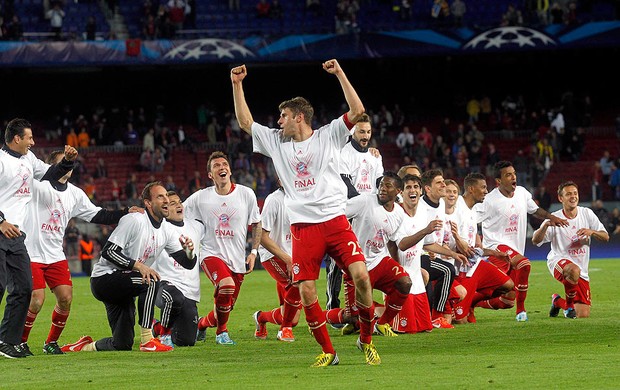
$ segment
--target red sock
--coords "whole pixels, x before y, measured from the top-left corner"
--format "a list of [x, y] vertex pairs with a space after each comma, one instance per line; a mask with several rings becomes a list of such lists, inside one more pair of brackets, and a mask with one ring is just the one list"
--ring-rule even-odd
[[528, 284], [529, 276], [531, 267], [530, 266], [530, 262], [528, 258], [523, 258], [517, 263], [516, 268], [514, 273], [515, 275], [516, 301], [516, 314], [526, 310], [525, 309], [524, 302], [525, 302], [529, 285]]
[[318, 298], [310, 305], [304, 306], [304, 310], [307, 322], [314, 337], [321, 346], [324, 353], [336, 354], [331, 341], [326, 326], [325, 317], [321, 308], [318, 302]]
[[47, 343], [58, 340], [61, 334], [64, 329], [70, 310], [63, 310], [56, 305], [52, 314], [52, 324], [46, 342]]
[[481, 301], [476, 304], [475, 307], [479, 307], [496, 310], [510, 308], [514, 307], [514, 298], [508, 298], [504, 296], [498, 297]]
[[402, 309], [403, 304], [404, 304], [408, 297], [408, 294], [403, 294], [399, 291], [395, 290], [386, 297], [385, 311], [378, 321], [379, 324], [385, 324], [391, 322], [395, 317]]
[[325, 315], [326, 321], [331, 324], [341, 324], [345, 321], [343, 319], [344, 311], [346, 310], [339, 308], [334, 308], [336, 309], [332, 309], [324, 311]]
[[156, 322], [153, 326], [153, 331], [155, 334], [162, 335], [166, 335], [171, 334], [171, 328], [164, 327], [161, 323], [162, 322]]
[[374, 314], [374, 305], [372, 304], [368, 307], [361, 303], [357, 301], [357, 305], [359, 312], [360, 336], [360, 341], [367, 344], [372, 342], [372, 337]]
[[34, 313], [29, 310], [28, 309], [26, 320], [24, 327], [24, 330], [22, 336], [22, 342], [27, 342], [30, 333], [32, 329], [34, 323], [36, 319], [38, 313]]
[[230, 312], [232, 309], [233, 298], [235, 291], [235, 285], [225, 285], [219, 287], [217, 295], [215, 301], [215, 307], [217, 323], [217, 329], [216, 334], [220, 334], [227, 331], [227, 323], [229, 318]]
[[578, 284], [573, 284], [567, 281], [564, 281], [564, 285], [566, 296], [566, 304], [567, 308], [573, 308], [574, 306], [574, 299], [576, 296], [578, 288]]
[[198, 329], [202, 331], [208, 328], [211, 328], [216, 326], [217, 325], [217, 321], [215, 317], [215, 313], [212, 311], [205, 316], [201, 318], [198, 324]]
[[301, 300], [300, 296], [299, 289], [295, 287], [290, 287], [287, 291], [284, 300], [282, 315], [282, 327], [291, 327], [295, 326], [294, 322], [295, 318], [301, 307]]
[[262, 323], [266, 323], [268, 322], [273, 324], [280, 325], [282, 324], [282, 319], [281, 308], [277, 307], [279, 308], [275, 308], [270, 311], [262, 311], [258, 317], [258, 321]]
[[555, 307], [558, 307], [564, 310], [567, 310], [568, 308], [567, 302], [564, 298], [560, 297], [553, 302], [553, 303]]

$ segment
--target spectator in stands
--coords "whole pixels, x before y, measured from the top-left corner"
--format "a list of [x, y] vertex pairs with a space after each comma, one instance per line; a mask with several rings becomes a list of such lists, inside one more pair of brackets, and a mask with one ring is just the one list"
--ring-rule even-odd
[[467, 103], [466, 108], [466, 112], [468, 116], [468, 122], [471, 124], [478, 122], [480, 110], [480, 103], [478, 99], [475, 98], [477, 97], [472, 96]]
[[202, 179], [201, 176], [200, 171], [194, 171], [194, 176], [191, 180], [190, 179], [188, 184], [189, 194], [191, 194], [195, 192], [200, 189], [202, 189], [204, 184]]
[[177, 191], [177, 187], [172, 176], [170, 175], [168, 175], [164, 184], [164, 188], [165, 187], [167, 191], [172, 191], [176, 192]]
[[604, 150], [603, 155], [600, 159], [599, 161], [602, 174], [602, 182], [607, 184], [609, 181], [612, 170], [613, 160], [610, 155], [610, 154], [609, 150]]
[[612, 232], [615, 230], [615, 226], [612, 225], [612, 219], [608, 211], [604, 206], [603, 201], [599, 199], [600, 200], [593, 201], [591, 208], [600, 221], [605, 227], [608, 232]]
[[116, 203], [115, 204], [115, 209], [120, 209], [122, 208], [120, 203], [121, 191], [120, 187], [117, 181], [118, 180], [113, 179], [111, 183], [111, 200]]
[[90, 137], [87, 131], [86, 127], [81, 127], [80, 133], [79, 133], [77, 137], [78, 141], [78, 146], [81, 148], [86, 148], [90, 146]]
[[155, 150], [155, 138], [154, 133], [155, 135], [155, 130], [152, 128], [150, 128], [143, 138], [143, 150], [147, 150], [147, 149], [151, 150]]
[[466, 12], [466, 4], [461, 0], [454, 0], [451, 5], [450, 9], [454, 22], [455, 27], [459, 28], [463, 26], [464, 16]]
[[444, 139], [442, 135], [437, 135], [434, 143], [431, 150], [431, 155], [433, 160], [436, 161], [440, 160], [443, 154], [443, 148], [448, 145], [444, 142]]
[[211, 122], [207, 127], [207, 139], [209, 143], [213, 143], [217, 142], [218, 138], [218, 134], [220, 134], [222, 129], [221, 130], [221, 125], [219, 124], [216, 116], [211, 117]]
[[126, 131], [125, 132], [124, 137], [124, 141], [126, 145], [136, 145], [138, 144], [139, 136], [138, 132], [134, 128], [132, 123], [127, 123]]
[[272, 188], [273, 184], [272, 180], [268, 177], [263, 169], [258, 169], [258, 178], [256, 181], [256, 194], [257, 198], [263, 200], [272, 192]]
[[19, 41], [23, 40], [23, 32], [24, 34], [23, 26], [20, 19], [18, 15], [13, 15], [10, 23], [7, 28], [7, 39], [15, 41]]
[[188, 3], [184, 0], [169, 0], [167, 3], [167, 8], [170, 22], [174, 26], [175, 30], [183, 29], [186, 16], [192, 11]]
[[253, 189], [254, 191], [256, 188], [256, 181], [253, 175], [248, 170], [242, 169], [236, 172], [239, 172], [235, 175], [237, 179], [235, 182], [237, 183]]
[[165, 164], [166, 160], [162, 151], [160, 148], [156, 148], [153, 154], [152, 159], [152, 167], [151, 171], [154, 172], [162, 172], [164, 169]]
[[176, 31], [175, 27], [170, 18], [170, 16], [165, 6], [161, 4], [157, 14], [156, 20], [157, 30], [156, 37], [159, 39], [170, 39], [174, 38]]
[[96, 37], [97, 25], [95, 17], [91, 15], [91, 16], [88, 17], [88, 20], [85, 26], [85, 36], [86, 40], [92, 41], [96, 40]]
[[413, 153], [414, 137], [410, 130], [408, 126], [404, 126], [401, 131], [398, 135], [395, 142], [401, 153], [401, 157], [407, 156], [412, 157]]
[[602, 198], [602, 190], [601, 186], [602, 180], [602, 175], [600, 163], [601, 162], [595, 161], [592, 167], [591, 177], [592, 179], [592, 200], [595, 201]]
[[124, 188], [125, 197], [128, 199], [134, 197], [138, 198], [137, 197], [138, 192], [137, 187], [137, 179], [136, 174], [132, 173], [126, 182], [125, 189]]
[[412, 7], [411, 0], [401, 0], [399, 12], [400, 19], [404, 21], [408, 21], [411, 20], [412, 14]]
[[177, 130], [177, 135], [178, 145], [184, 145], [187, 141], [185, 132], [183, 126], [179, 126]]
[[338, 0], [336, 12], [336, 34], [343, 34], [355, 32], [359, 31], [357, 21], [357, 15], [360, 9], [359, 4], [357, 0]]
[[98, 158], [97, 163], [95, 167], [94, 177], [97, 178], [107, 178], [108, 173], [107, 171], [107, 167], [103, 158]]
[[429, 151], [429, 153], [432, 148], [433, 142], [433, 135], [429, 132], [427, 127], [426, 126], [422, 126], [420, 133], [417, 134], [417, 142], [425, 144]]
[[[518, 185], [520, 185], [526, 188], [529, 188], [528, 183], [530, 168], [530, 164], [529, 159], [525, 155], [522, 149], [518, 149], [517, 154], [513, 159], [512, 162], [516, 172]], [[546, 207], [545, 210], [549, 210]]]
[[78, 137], [73, 127], [71, 127], [67, 136], [66, 137], [66, 144], [75, 148], [79, 147], [79, 144]]
[[609, 231], [615, 235], [620, 234], [620, 209], [616, 206], [612, 211], [611, 221], [610, 225], [613, 225], [614, 229]]
[[153, 15], [148, 15], [143, 23], [142, 29], [142, 33], [143, 39], [148, 40], [152, 40], [157, 39], [158, 29], [157, 23]]
[[571, 1], [568, 5], [568, 9], [565, 15], [565, 24], [569, 26], [575, 26], [579, 24], [578, 16], [577, 5], [576, 1]]
[[55, 1], [51, 9], [47, 11], [46, 16], [45, 14], [46, 19], [50, 20], [50, 25], [51, 31], [54, 35], [55, 40], [62, 40], [62, 34], [63, 20], [65, 16], [65, 12], [62, 10], [60, 1]]
[[548, 211], [552, 203], [552, 199], [551, 196], [547, 190], [546, 192], [546, 187], [542, 185], [540, 185], [535, 192], [534, 196], [534, 200], [537, 204], [540, 207]]
[[617, 163], [612, 163], [612, 171], [610, 176], [609, 183], [610, 187], [611, 187], [614, 200], [620, 200], [620, 168], [615, 164]]
[[563, 24], [564, 18], [564, 11], [562, 7], [558, 1], [554, 1], [549, 12], [551, 21], [551, 24]]
[[265, 0], [259, 0], [259, 1], [256, 5], [256, 16], [259, 18], [265, 18], [269, 17], [270, 7], [272, 5]]
[[501, 160], [500, 156], [496, 149], [495, 145], [492, 142], [487, 144], [486, 167], [486, 175], [490, 177], [495, 177], [494, 166], [497, 162]]
[[229, 10], [232, 11], [239, 11], [240, 9], [240, 0], [229, 0]]
[[97, 201], [97, 193], [96, 184], [93, 177], [89, 176], [84, 187], [84, 191], [90, 200], [94, 203]]
[[269, 16], [273, 19], [282, 19], [284, 11], [281, 4], [279, 0], [273, 0], [271, 6], [270, 5]]
[[554, 161], [554, 155], [556, 152], [550, 143], [548, 137], [543, 137], [538, 141], [536, 145], [538, 153], [538, 158], [541, 162], [545, 169], [545, 176], [547, 175]]
[[320, 0], [307, 0], [306, 4], [306, 8], [314, 17], [322, 16], [323, 12], [322, 6]]
[[583, 127], [577, 127], [573, 133], [569, 143], [567, 146], [567, 152], [573, 161], [579, 161], [580, 157], [583, 152], [585, 141], [585, 131]]
[[150, 149], [146, 149], [142, 151], [139, 161], [140, 165], [142, 171], [151, 171], [153, 168], [153, 153]]
[[8, 30], [7, 26], [4, 22], [4, 19], [1, 15], [0, 17], [0, 40], [4, 40], [8, 38], [7, 36]]
[[541, 26], [545, 26], [548, 25], [549, 21], [549, 0], [537, 0], [536, 3], [536, 14], [537, 12], [538, 21]]
[[507, 8], [506, 12], [502, 16], [501, 26], [519, 26], [523, 25], [523, 17], [521, 11], [514, 6], [514, 4], [510, 3]]
[[470, 149], [468, 150], [469, 168], [469, 172], [481, 172], [482, 157], [481, 144], [477, 142], [472, 142]]
[[78, 255], [78, 241], [80, 234], [80, 232], [76, 224], [75, 219], [71, 218], [65, 230], [64, 240], [65, 244], [65, 252], [67, 256], [67, 260], [76, 260]]

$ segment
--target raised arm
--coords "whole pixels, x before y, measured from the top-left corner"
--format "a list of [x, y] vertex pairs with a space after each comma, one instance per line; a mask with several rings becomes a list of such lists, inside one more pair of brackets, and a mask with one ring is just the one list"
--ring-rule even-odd
[[340, 66], [337, 60], [333, 59], [327, 61], [322, 64], [324, 70], [331, 74], [333, 74], [338, 78], [345, 96], [345, 98], [349, 107], [349, 111], [347, 114], [348, 120], [352, 123], [356, 123], [365, 111], [363, 104], [357, 93], [349, 81], [346, 75]]
[[232, 83], [235, 114], [240, 127], [242, 129], [247, 133], [251, 135], [251, 126], [254, 121], [246, 101], [243, 88], [242, 81], [247, 75], [247, 70], [245, 64], [232, 69], [230, 75]]

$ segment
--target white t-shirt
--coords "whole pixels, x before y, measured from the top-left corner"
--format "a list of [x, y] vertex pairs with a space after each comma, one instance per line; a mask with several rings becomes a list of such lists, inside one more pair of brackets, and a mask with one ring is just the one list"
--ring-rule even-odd
[[[148, 215], [148, 210], [143, 213], [131, 213], [123, 216], [109, 238], [108, 241], [122, 248], [121, 253], [127, 257], [150, 267], [152, 267], [155, 261], [159, 259], [161, 254], [165, 250], [169, 255], [183, 249], [179, 240], [180, 236], [176, 231], [170, 229], [170, 224], [163, 222], [159, 228], [155, 228], [151, 222]], [[92, 277], [98, 277], [105, 274], [109, 274], [120, 268], [107, 260], [102, 256], [98, 262], [93, 267]], [[166, 261], [174, 261], [170, 256]]]
[[252, 123], [253, 150], [266, 156], [271, 157], [285, 192], [285, 203], [288, 211], [291, 224], [300, 223], [318, 223], [327, 221], [344, 214], [347, 197], [347, 189], [340, 175], [339, 167], [341, 150], [347, 142], [350, 134], [342, 116], [330, 123], [314, 131], [308, 139], [301, 142], [294, 142], [289, 138], [283, 138], [282, 129], [270, 129], [257, 123]]
[[30, 201], [32, 197], [32, 188], [33, 179], [40, 180], [45, 174], [50, 166], [37, 158], [31, 151], [24, 155], [18, 158], [13, 156], [6, 150], [3, 147], [0, 151], [0, 209], [4, 214], [4, 218], [9, 222], [22, 228], [27, 214], [27, 205]]
[[369, 271], [376, 267], [384, 258], [390, 256], [387, 246], [388, 241], [396, 241], [396, 232], [401, 225], [406, 215], [403, 209], [398, 205], [394, 204], [394, 209], [390, 212], [377, 202], [377, 194], [362, 194], [347, 200], [346, 214], [347, 218], [352, 219], [352, 228], [358, 238], [358, 241], [363, 251], [367, 268]]
[[[465, 202], [462, 196], [459, 196], [456, 205], [454, 213], [452, 215], [453, 221], [457, 223], [458, 228], [457, 229], [459, 236], [466, 241], [468, 246], [474, 248], [476, 247], [477, 225], [477, 212], [469, 208]], [[466, 272], [470, 277], [473, 273], [472, 268], [477, 268], [477, 265], [472, 266], [466, 265], [460, 265], [459, 272]], [[450, 249], [456, 250], [456, 242], [454, 242], [455, 247]]]
[[206, 228], [206, 233], [201, 242], [201, 247], [200, 251], [202, 260], [207, 257], [215, 257], [221, 259], [234, 273], [245, 273], [246, 249], [245, 251], [249, 225], [260, 222], [260, 214], [255, 194], [252, 189], [242, 185], [236, 184], [233, 190], [229, 194], [221, 195], [216, 192], [214, 186], [200, 190], [191, 195], [184, 203], [186, 219], [197, 219], [202, 221]]
[[102, 209], [92, 204], [84, 191], [69, 182], [65, 191], [59, 191], [54, 189], [48, 180], [41, 182], [35, 180], [32, 184], [32, 202], [27, 206], [28, 214], [23, 229], [26, 234], [25, 244], [32, 262], [44, 264], [52, 264], [66, 259], [63, 249], [63, 238], [65, 234], [65, 230], [71, 218], [76, 217], [88, 222]]
[[[549, 226], [542, 241], [538, 245], [538, 246], [551, 241], [551, 250], [548, 254], [547, 259], [547, 263], [550, 273], [554, 275], [554, 268], [558, 261], [562, 259], [567, 259], [578, 265], [581, 271], [580, 275], [584, 280], [589, 281], [588, 268], [589, 270], [590, 249], [591, 239], [580, 240], [576, 234], [578, 230], [583, 228], [590, 229], [597, 231], [606, 231], [605, 227], [591, 209], [578, 206], [577, 211], [577, 217], [568, 220], [570, 226], [566, 227], [559, 227]], [[567, 219], [561, 208], [551, 214], [563, 219]]]
[[[169, 282], [173, 285], [187, 298], [199, 302], [200, 300], [200, 262], [197, 261], [193, 269], [187, 269], [180, 265], [166, 253], [162, 252], [159, 259], [154, 263], [153, 268], [161, 275], [161, 280]], [[183, 226], [176, 225], [168, 221], [164, 222], [173, 231], [179, 236], [189, 237], [195, 245], [195, 248], [199, 247], [199, 243], [204, 235], [205, 228], [203, 224], [197, 220], [186, 219]], [[199, 260], [200, 256], [199, 251], [193, 252]]]
[[368, 193], [377, 193], [376, 180], [383, 175], [384, 170], [381, 157], [375, 157], [369, 152], [361, 152], [355, 149], [349, 141], [342, 150], [341, 155], [341, 161], [340, 174], [351, 175], [351, 182], [359, 194]]
[[[423, 210], [427, 218], [425, 226], [433, 220], [440, 220], [444, 223], [442, 229], [436, 231], [428, 236], [433, 238], [433, 242], [441, 246], [451, 237], [451, 230], [449, 224], [447, 224], [447, 219], [445, 211], [445, 202], [443, 198], [439, 198], [439, 206], [435, 208], [425, 201], [424, 197], [422, 197], [419, 202], [417, 209], [417, 213]], [[445, 256], [437, 254], [436, 257], [454, 264], [454, 260]]]
[[484, 248], [496, 249], [498, 245], [502, 244], [507, 245], [518, 252], [519, 254], [524, 255], [527, 227], [527, 214], [534, 214], [539, 207], [533, 200], [530, 192], [521, 186], [517, 186], [514, 193], [513, 197], [509, 198], [503, 195], [498, 188], [493, 189], [485, 198], [483, 203], [475, 204], [474, 209], [478, 215], [477, 219], [478, 223], [482, 223], [483, 245]]
[[[284, 192], [278, 189], [266, 197], [261, 214], [262, 226], [264, 230], [269, 232], [269, 236], [285, 253], [292, 254], [292, 246], [290, 224], [284, 201]], [[275, 256], [261, 245], [258, 250], [261, 262], [265, 262]]]
[[[415, 245], [405, 251], [399, 251], [399, 262], [409, 274], [412, 281], [412, 286], [410, 290], [410, 294], [420, 294], [426, 291], [421, 271], [421, 257], [423, 250], [423, 245], [435, 242], [433, 235], [427, 235]], [[425, 228], [428, 224], [425, 208], [420, 209], [419, 204], [414, 217], [406, 215], [401, 226], [396, 234], [396, 240], [397, 246], [401, 242], [403, 238], [414, 234]]]

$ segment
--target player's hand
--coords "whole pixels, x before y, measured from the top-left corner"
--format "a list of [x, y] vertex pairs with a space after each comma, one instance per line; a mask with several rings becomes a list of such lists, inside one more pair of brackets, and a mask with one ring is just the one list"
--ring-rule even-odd
[[550, 215], [549, 220], [549, 225], [552, 226], [561, 226], [565, 227], [569, 226], [569, 223], [567, 219], [563, 219], [558, 217], [554, 215]]
[[576, 235], [580, 237], [581, 238], [587, 237], [591, 237], [594, 232], [593, 230], [585, 228], [580, 228], [582, 229], [577, 230]]
[[453, 257], [456, 261], [460, 262], [463, 266], [470, 265], [469, 261], [465, 255], [459, 253], [453, 252], [451, 257]]
[[133, 206], [128, 209], [128, 213], [139, 213], [144, 214], [145, 210], [144, 208], [137, 206]]
[[368, 152], [374, 157], [379, 158], [382, 156], [377, 148], [370, 147], [369, 149], [368, 147]]
[[191, 238], [182, 235], [178, 238], [182, 246], [185, 251], [186, 255], [189, 259], [193, 259], [194, 244]]
[[247, 270], [244, 274], [248, 274], [252, 272], [254, 268], [256, 257], [256, 255], [252, 253], [251, 253], [246, 257]]
[[148, 266], [137, 261], [134, 265], [134, 269], [141, 273], [142, 279], [142, 284], [149, 284], [152, 282], [158, 281], [161, 279], [159, 274], [154, 270]]
[[231, 69], [231, 73], [230, 78], [231, 76], [231, 81], [235, 84], [240, 83], [247, 75], [247, 70], [245, 65], [242, 65]]
[[20, 229], [16, 226], [5, 220], [0, 224], [0, 232], [7, 238], [11, 239], [16, 238], [22, 235]]
[[432, 234], [433, 232], [441, 230], [443, 227], [443, 221], [439, 220], [433, 220], [427, 225], [426, 230], [427, 234]]
[[64, 153], [65, 157], [64, 158], [68, 161], [75, 161], [78, 155], [78, 151], [73, 147], [68, 145], [65, 145], [65, 148]]
[[336, 59], [332, 59], [323, 63], [322, 66], [324, 70], [331, 74], [337, 74], [343, 71]]

